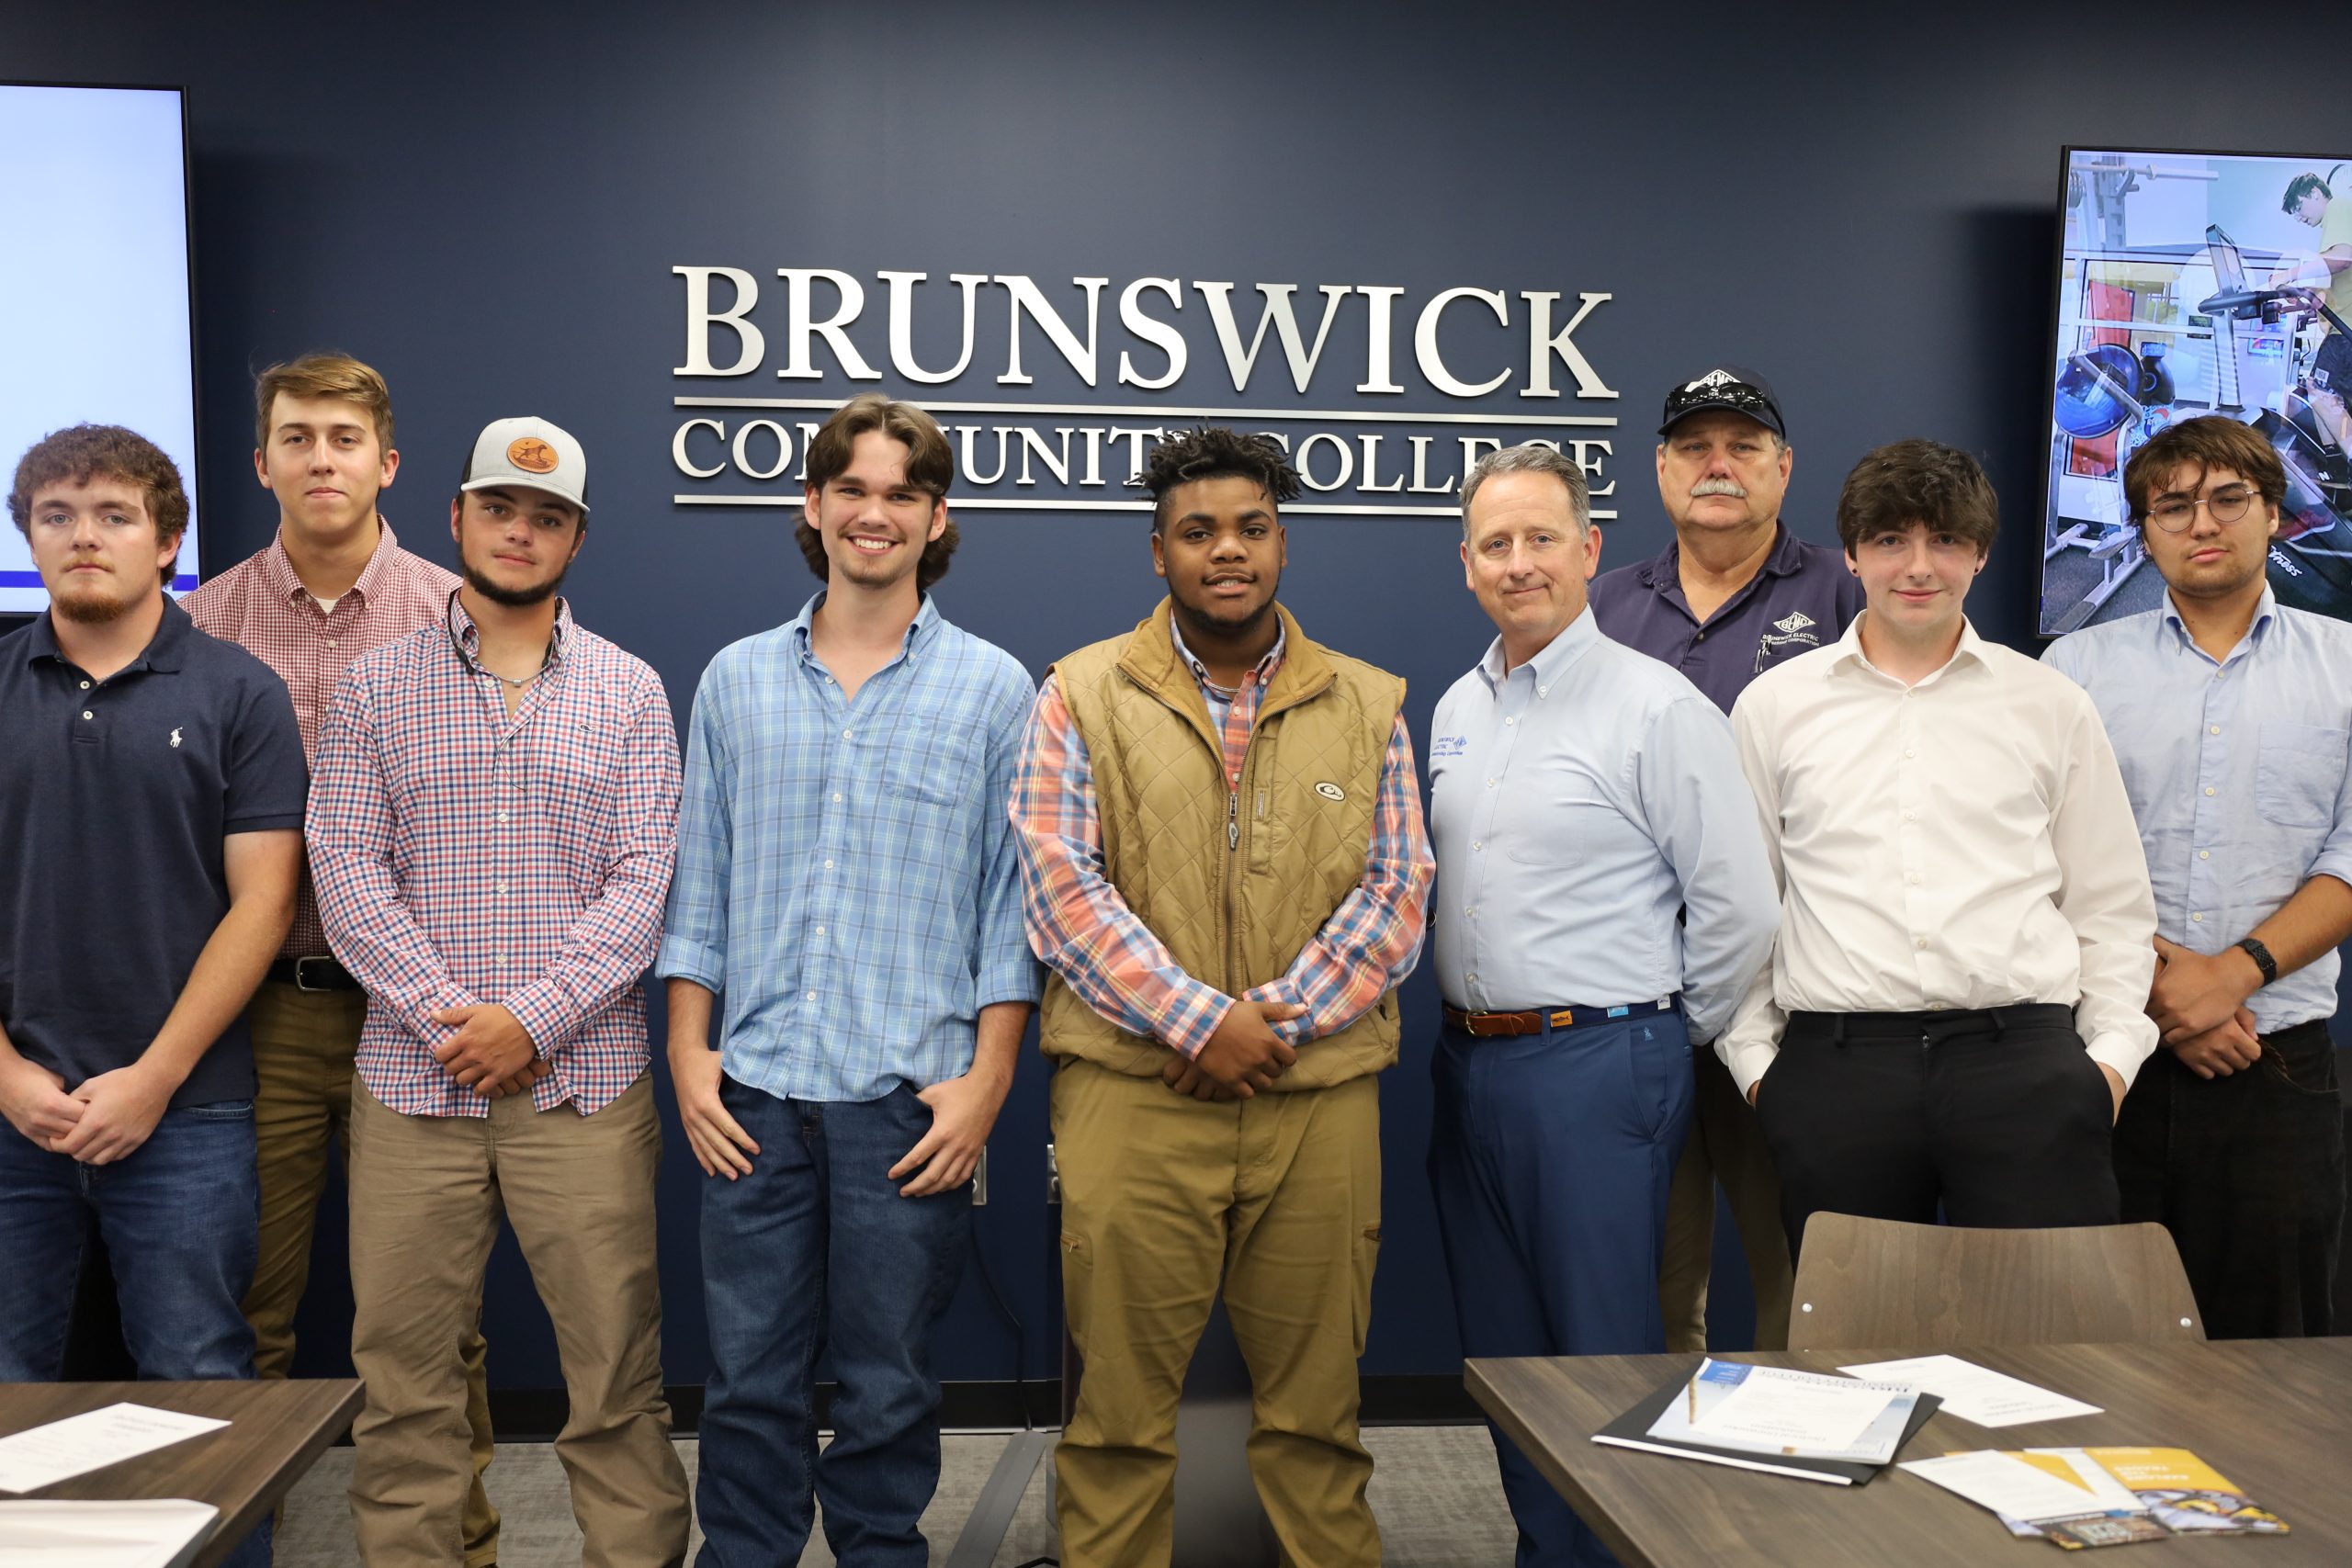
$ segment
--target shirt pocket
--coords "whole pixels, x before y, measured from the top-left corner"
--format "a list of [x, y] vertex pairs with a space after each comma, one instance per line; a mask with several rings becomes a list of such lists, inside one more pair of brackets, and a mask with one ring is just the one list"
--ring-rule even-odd
[[2267, 822], [2279, 827], [2324, 828], [2333, 824], [2346, 767], [2347, 734], [2346, 728], [2267, 720], [2261, 727], [2254, 795], [2256, 808]]
[[624, 761], [627, 731], [617, 714], [593, 710], [547, 715], [537, 724], [529, 754], [535, 759], [538, 796], [548, 825], [561, 831], [610, 820], [616, 809], [617, 783]]
[[938, 821], [943, 827], [963, 801], [981, 801], [986, 793], [984, 750], [978, 727], [967, 721], [927, 716], [903, 717], [893, 723], [882, 778], [886, 794], [913, 807], [919, 819]]

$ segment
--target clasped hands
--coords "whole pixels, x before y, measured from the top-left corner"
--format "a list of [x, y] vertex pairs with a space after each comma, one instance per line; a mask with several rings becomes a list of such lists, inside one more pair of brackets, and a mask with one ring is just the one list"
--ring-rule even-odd
[[512, 1012], [499, 1004], [472, 1004], [435, 1011], [431, 1021], [457, 1031], [431, 1050], [435, 1061], [461, 1086], [489, 1100], [526, 1092], [552, 1069], [549, 1062], [538, 1055], [525, 1027]]
[[1206, 1102], [1248, 1099], [1272, 1087], [1274, 1079], [1296, 1061], [1296, 1051], [1275, 1032], [1271, 1025], [1304, 1017], [1307, 1010], [1299, 1004], [1252, 1001], [1238, 999], [1195, 1056], [1189, 1059], [1176, 1054], [1163, 1069], [1162, 1079], [1174, 1091]]
[[2202, 1079], [2222, 1077], [2256, 1065], [2263, 1054], [2252, 1012], [2243, 1004], [2262, 984], [2260, 971], [2249, 955], [2234, 946], [2215, 956], [2201, 955], [2159, 936], [2154, 940], [2160, 958], [2146, 1011], [2159, 1027], [2164, 1045]]

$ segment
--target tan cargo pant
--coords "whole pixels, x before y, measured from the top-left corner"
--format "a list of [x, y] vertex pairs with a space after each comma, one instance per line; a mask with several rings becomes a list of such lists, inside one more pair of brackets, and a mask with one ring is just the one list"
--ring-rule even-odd
[[369, 1568], [447, 1568], [462, 1557], [461, 1520], [469, 1472], [461, 1339], [479, 1322], [485, 1266], [503, 1211], [512, 1224], [555, 1334], [571, 1409], [553, 1447], [567, 1473], [586, 1568], [662, 1568], [683, 1561], [688, 1536], [688, 1502], [662, 1385], [654, 1191], [661, 1137], [649, 1074], [595, 1115], [582, 1117], [569, 1102], [537, 1112], [526, 1094], [494, 1100], [488, 1118], [405, 1116], [386, 1109], [359, 1083], [352, 1088], [352, 1269], [356, 1300], [353, 1361], [366, 1384], [366, 1404], [356, 1424], [350, 1503], [361, 1556]]
[[1156, 1568], [1170, 1559], [1176, 1423], [1182, 1380], [1219, 1288], [1253, 1382], [1253, 1418], [1246, 1454], [1288, 1568], [1375, 1568], [1381, 1540], [1365, 1496], [1373, 1461], [1359, 1439], [1357, 1361], [1363, 1348], [1381, 1224], [1377, 1079], [1218, 1104], [1176, 1095], [1156, 1077], [1140, 1080], [1073, 1060], [1055, 1073], [1050, 1107], [1063, 1193], [1064, 1286], [1069, 1326], [1085, 1362], [1075, 1413], [1057, 1451], [1061, 1562], [1069, 1568]]
[[1715, 1185], [1719, 1179], [1735, 1219], [1749, 1269], [1757, 1306], [1755, 1349], [1776, 1350], [1786, 1348], [1793, 1274], [1781, 1213], [1779, 1179], [1754, 1111], [1746, 1103], [1727, 1068], [1711, 1046], [1693, 1046], [1696, 1084], [1692, 1125], [1673, 1175], [1668, 1206], [1659, 1292], [1667, 1347], [1673, 1352], [1707, 1350], [1706, 1311], [1716, 1210]]
[[[336, 1139], [348, 1150], [351, 1089], [356, 1046], [366, 1010], [366, 996], [360, 991], [305, 991], [287, 983], [265, 980], [255, 993], [248, 1013], [257, 1079], [254, 1111], [260, 1207], [257, 1263], [243, 1312], [255, 1333], [255, 1369], [259, 1378], [288, 1377], [295, 1351], [294, 1317], [307, 1288], [317, 1211]], [[465, 1502], [462, 1524], [466, 1568], [487, 1568], [497, 1560], [500, 1518], [481, 1481], [495, 1452], [484, 1371], [485, 1348], [477, 1325], [466, 1332], [460, 1345], [474, 1476]]]

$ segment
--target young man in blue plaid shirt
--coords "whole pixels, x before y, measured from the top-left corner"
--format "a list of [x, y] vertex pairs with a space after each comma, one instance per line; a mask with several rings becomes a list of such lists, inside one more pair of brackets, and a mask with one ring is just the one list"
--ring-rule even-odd
[[[844, 1568], [925, 1563], [918, 1523], [938, 1481], [938, 1391], [928, 1344], [967, 1260], [970, 1179], [1012, 1081], [1018, 1044], [1042, 984], [1025, 938], [1007, 802], [1033, 683], [1014, 659], [942, 619], [929, 593], [957, 544], [944, 500], [954, 465], [945, 436], [922, 410], [869, 394], [839, 410], [809, 442], [801, 548], [825, 587], [790, 623], [723, 649], [703, 676], [690, 728], [678, 866], [657, 972], [668, 979], [670, 1056], [684, 1127], [706, 1176], [701, 1244], [713, 1362], [702, 1416], [697, 1507], [706, 1539], [699, 1568], [797, 1562], [821, 1499], [828, 1542]], [[818, 1455], [813, 1368], [828, 1349], [838, 1383], [831, 1444]], [[714, 994], [725, 993], [725, 1018], [713, 1034]]]

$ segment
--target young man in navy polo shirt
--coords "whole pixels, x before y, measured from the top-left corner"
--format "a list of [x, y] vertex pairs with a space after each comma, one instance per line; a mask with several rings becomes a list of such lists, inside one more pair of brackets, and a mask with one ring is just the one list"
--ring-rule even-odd
[[[83, 425], [51, 434], [17, 466], [8, 502], [52, 602], [49, 615], [0, 641], [0, 1382], [47, 1382], [59, 1376], [85, 1235], [94, 1221], [112, 1259], [126, 1344], [143, 1380], [249, 1379], [254, 1339], [239, 1307], [254, 1268], [257, 1221], [251, 1048], [241, 1013], [292, 920], [307, 780], [296, 720], [283, 682], [251, 654], [201, 634], [162, 590], [173, 572], [189, 507], [175, 465], [148, 441], [120, 427]], [[240, 1546], [232, 1563], [267, 1562], [266, 1526]]]
[[[1676, 536], [1660, 555], [1603, 574], [1590, 586], [1590, 607], [1603, 634], [1675, 667], [1727, 714], [1753, 678], [1791, 657], [1836, 642], [1862, 606], [1862, 592], [1836, 550], [1798, 539], [1779, 516], [1793, 463], [1784, 419], [1770, 385], [1752, 371], [1725, 364], [1675, 385], [1666, 398], [1656, 460], [1660, 499]], [[1694, 1051], [1697, 1095], [1691, 1130], [1677, 1167], [1669, 1201], [1659, 1290], [1668, 1349], [1704, 1350], [1716, 1180], [1721, 1179], [1747, 1255], [1757, 1304], [1755, 1348], [1778, 1349], [1786, 1343], [1792, 1271], [1781, 1224], [1778, 1181], [1754, 1116], [1713, 1051]]]

